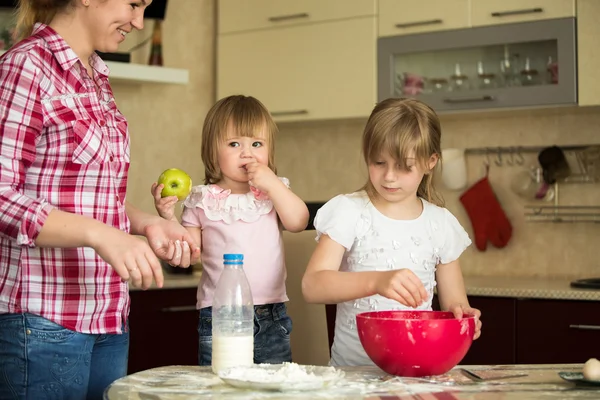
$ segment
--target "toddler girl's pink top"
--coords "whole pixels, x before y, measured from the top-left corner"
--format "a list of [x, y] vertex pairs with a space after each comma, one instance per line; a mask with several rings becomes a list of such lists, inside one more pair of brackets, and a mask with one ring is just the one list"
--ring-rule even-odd
[[[253, 190], [245, 194], [233, 194], [215, 184], [195, 186], [185, 202], [181, 221], [184, 226], [200, 227], [202, 231], [202, 252], [201, 259], [203, 271], [198, 290], [197, 309], [211, 306], [215, 288], [223, 268], [223, 253], [239, 253], [244, 255], [244, 269], [250, 285], [255, 305], [283, 302], [288, 300], [285, 287], [286, 273], [281, 228], [276, 211], [270, 199], [259, 191]], [[280, 179], [289, 187], [289, 182], [285, 177]]]

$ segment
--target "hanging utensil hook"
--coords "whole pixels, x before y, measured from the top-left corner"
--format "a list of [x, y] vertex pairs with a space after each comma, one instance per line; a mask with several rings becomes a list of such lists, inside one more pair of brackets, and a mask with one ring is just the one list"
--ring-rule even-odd
[[497, 151], [497, 159], [494, 161], [497, 166], [501, 166], [503, 165], [502, 154], [502, 148], [500, 147], [498, 147], [496, 153]]
[[520, 146], [516, 148], [517, 155], [517, 159], [516, 161], [517, 165], [523, 165], [525, 161], [522, 152], [522, 147]]
[[512, 166], [515, 164], [515, 157], [514, 155], [516, 151], [514, 147], [510, 147], [508, 151], [508, 157], [506, 160], [507, 165]]

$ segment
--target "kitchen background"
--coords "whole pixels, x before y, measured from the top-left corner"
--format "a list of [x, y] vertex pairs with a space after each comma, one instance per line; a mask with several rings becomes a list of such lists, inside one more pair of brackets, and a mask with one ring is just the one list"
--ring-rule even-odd
[[[216, 97], [217, 6], [215, 0], [169, 0], [166, 19], [162, 25], [164, 66], [189, 69], [189, 85], [175, 85], [115, 83], [113, 87], [119, 107], [129, 120], [132, 145], [132, 160], [127, 200], [149, 212], [154, 212], [149, 187], [164, 169], [174, 167], [187, 171], [197, 185], [203, 181], [203, 169], [200, 159], [201, 130], [204, 117]], [[517, 172], [536, 162], [536, 154], [525, 154], [525, 166], [491, 165], [490, 182], [513, 227], [513, 236], [507, 247], [497, 250], [490, 245], [484, 253], [470, 246], [461, 258], [464, 274], [470, 276], [571, 278], [600, 277], [600, 265], [595, 248], [600, 237], [600, 225], [583, 223], [563, 224], [526, 222], [524, 215], [524, 201], [510, 190], [510, 182]], [[364, 184], [367, 172], [360, 155], [360, 140], [366, 117], [340, 120], [278, 123], [280, 130], [276, 146], [276, 158], [279, 174], [290, 179], [293, 190], [306, 202], [324, 202], [337, 194], [351, 192]], [[444, 148], [571, 145], [600, 143], [600, 107], [593, 106], [511, 110], [441, 115]], [[310, 364], [326, 364], [329, 358], [324, 306], [305, 304], [300, 287], [302, 274], [314, 246], [314, 230], [297, 234], [284, 233], [288, 271], [289, 310], [295, 323], [292, 341], [295, 362]], [[600, 205], [599, 184], [570, 184], [561, 186], [560, 204]], [[447, 206], [472, 235], [471, 223], [458, 198], [462, 192], [443, 190]], [[469, 185], [483, 176], [484, 155], [467, 155]], [[130, 34], [123, 46], [124, 51], [151, 35], [153, 21], [147, 21], [147, 27], [141, 32]], [[149, 51], [149, 45], [132, 52], [132, 62], [147, 63]], [[336, 93], [314, 93], [315, 97], [327, 96], [331, 102], [336, 102]], [[243, 69], [253, 60], [239, 59], [239, 70]]]
[[[129, 200], [151, 213], [153, 209], [149, 186], [165, 168], [176, 167], [189, 171], [194, 181], [199, 184], [203, 178], [203, 168], [200, 159], [200, 136], [204, 116], [214, 101], [216, 80], [216, 3], [211, 0], [169, 0], [167, 16], [163, 24], [163, 55], [164, 65], [190, 69], [190, 84], [186, 86], [170, 85], [113, 86], [118, 104], [129, 120], [132, 139], [132, 159]], [[525, 154], [525, 166], [497, 166], [492, 162], [489, 181], [513, 226], [513, 237], [506, 248], [496, 249], [490, 245], [484, 253], [471, 246], [461, 258], [464, 274], [478, 276], [568, 278], [600, 277], [600, 262], [594, 249], [600, 237], [600, 225], [583, 223], [563, 224], [526, 222], [524, 216], [524, 202], [510, 190], [510, 179], [521, 169], [536, 162], [536, 154]], [[366, 117], [362, 119], [279, 123], [280, 133], [276, 143], [276, 160], [279, 174], [290, 179], [293, 190], [306, 202], [324, 202], [337, 194], [351, 192], [362, 186], [366, 178], [366, 169], [360, 156], [360, 140]], [[443, 148], [571, 145], [600, 143], [600, 107], [570, 107], [535, 110], [520, 110], [485, 112], [455, 115], [442, 115]], [[296, 234], [284, 233], [288, 274], [289, 310], [294, 322], [292, 343], [295, 362], [326, 365], [329, 358], [324, 306], [306, 304], [302, 297], [300, 285], [303, 272], [314, 246], [314, 230]], [[600, 205], [600, 185], [571, 184], [561, 186], [561, 204]], [[447, 205], [471, 235], [471, 223], [458, 199], [461, 193], [443, 190]], [[469, 183], [473, 183], [483, 176], [484, 155], [467, 155]], [[152, 20], [136, 37], [128, 37], [127, 42], [136, 43], [150, 34]], [[133, 63], [148, 60], [149, 46], [133, 53]], [[315, 97], [331, 95], [331, 101], [336, 102], [336, 93], [315, 93]], [[243, 69], [252, 60], [240, 60], [239, 68]]]

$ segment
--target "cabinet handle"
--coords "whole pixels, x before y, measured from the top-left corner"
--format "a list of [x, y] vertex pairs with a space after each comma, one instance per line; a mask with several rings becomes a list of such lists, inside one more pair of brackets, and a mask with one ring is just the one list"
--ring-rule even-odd
[[301, 115], [308, 114], [308, 110], [302, 109], [303, 110], [299, 110], [279, 111], [275, 111], [271, 112], [271, 115], [275, 117], [276, 116], [284, 116], [297, 115]]
[[573, 329], [584, 330], [600, 330], [600, 325], [576, 325], [573, 324], [569, 325], [569, 328]]
[[418, 21], [405, 23], [396, 24], [395, 27], [398, 28], [408, 28], [420, 26], [432, 25], [444, 23], [442, 19], [433, 19], [431, 20]]
[[495, 100], [494, 96], [486, 95], [478, 97], [453, 98], [447, 98], [443, 99], [444, 102], [449, 103], [461, 103], [474, 102], [487, 101], [491, 101]]
[[178, 306], [164, 307], [160, 310], [163, 312], [170, 313], [179, 312], [192, 311], [196, 311], [197, 309], [195, 305], [188, 305], [186, 306]]
[[543, 8], [531, 8], [533, 9], [528, 9], [514, 10], [498, 12], [492, 12], [491, 15], [493, 17], [501, 17], [515, 15], [529, 14], [536, 13], [541, 13], [543, 12]]
[[271, 22], [278, 22], [295, 19], [308, 18], [310, 14], [306, 13], [298, 13], [296, 14], [285, 15], [270, 17], [267, 19]]

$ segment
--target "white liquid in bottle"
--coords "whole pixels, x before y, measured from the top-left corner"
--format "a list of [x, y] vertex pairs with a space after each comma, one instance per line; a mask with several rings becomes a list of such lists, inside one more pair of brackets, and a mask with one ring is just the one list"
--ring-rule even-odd
[[212, 370], [217, 375], [219, 371], [230, 367], [239, 366], [249, 366], [253, 364], [253, 359], [254, 349], [253, 342], [254, 336], [217, 336], [212, 337]]

